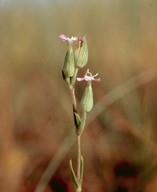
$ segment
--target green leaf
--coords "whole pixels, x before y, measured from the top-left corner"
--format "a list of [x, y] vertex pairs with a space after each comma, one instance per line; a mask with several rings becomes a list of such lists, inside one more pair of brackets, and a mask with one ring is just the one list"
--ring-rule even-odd
[[74, 171], [72, 163], [72, 162], [71, 158], [69, 163], [70, 167], [70, 170], [72, 178], [73, 183], [76, 188], [80, 188], [78, 187], [80, 186], [77, 178]]
[[85, 127], [87, 115], [86, 111], [83, 111], [82, 118], [81, 116], [81, 121], [79, 122], [81, 122], [78, 128], [76, 133], [78, 134], [76, 135], [81, 135]]
[[81, 120], [79, 115], [75, 112], [74, 113], [74, 122], [77, 129], [78, 129], [81, 123]]
[[83, 178], [84, 168], [84, 161], [82, 156], [81, 155], [81, 159], [80, 170], [80, 175], [79, 184], [82, 185]]

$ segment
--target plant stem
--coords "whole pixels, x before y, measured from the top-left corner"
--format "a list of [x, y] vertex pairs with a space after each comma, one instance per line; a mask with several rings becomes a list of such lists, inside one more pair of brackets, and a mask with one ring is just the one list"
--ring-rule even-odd
[[73, 104], [74, 110], [76, 113], [77, 109], [77, 105], [75, 93], [75, 88], [72, 88], [71, 93]]
[[[79, 135], [77, 135], [77, 178], [79, 181], [80, 177], [80, 173], [81, 159], [81, 136]], [[76, 113], [77, 111], [77, 105], [75, 92], [75, 88], [74, 87], [71, 89], [71, 93], [73, 104], [73, 108]], [[82, 186], [81, 186], [75, 190], [77, 191], [75, 192], [81, 192], [82, 190]]]
[[78, 136], [77, 137], [77, 175], [78, 181], [80, 178], [80, 167], [81, 153], [81, 139], [80, 135]]

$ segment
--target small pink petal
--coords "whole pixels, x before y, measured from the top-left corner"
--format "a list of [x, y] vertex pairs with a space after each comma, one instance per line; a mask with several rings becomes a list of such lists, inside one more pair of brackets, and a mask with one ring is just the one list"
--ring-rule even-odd
[[99, 82], [100, 80], [100, 78], [96, 78], [98, 79], [93, 79], [93, 81]]
[[68, 38], [63, 34], [62, 33], [59, 37], [64, 41], [67, 42], [68, 40]]
[[77, 81], [84, 81], [85, 80], [84, 76], [83, 78], [79, 78], [78, 76]]
[[94, 78], [99, 75], [98, 74], [98, 73], [94, 75], [91, 75], [93, 74], [89, 72], [89, 70], [88, 68], [86, 73], [85, 73], [84, 77], [81, 78], [77, 78], [77, 81], [83, 81], [84, 80], [88, 82], [94, 81], [99, 82], [100, 80], [100, 78]]

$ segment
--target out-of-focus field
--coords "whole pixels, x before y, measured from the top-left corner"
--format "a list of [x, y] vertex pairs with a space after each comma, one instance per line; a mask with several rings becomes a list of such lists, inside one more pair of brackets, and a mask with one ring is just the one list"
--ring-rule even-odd
[[[73, 125], [72, 108], [69, 94], [62, 79], [61, 72], [67, 47], [59, 38], [60, 33], [64, 33], [69, 36], [76, 35], [86, 35], [89, 48], [89, 59], [88, 66], [78, 75], [82, 76], [88, 67], [94, 73], [99, 73], [102, 82], [93, 84], [95, 103], [95, 107], [89, 115], [88, 125], [82, 136], [82, 152], [85, 162], [85, 167], [83, 187], [83, 192], [157, 192], [157, 186], [157, 58], [157, 0], [89, 0], [83, 1], [54, 0], [43, 3], [36, 1], [2, 1], [0, 3], [0, 192], [34, 192], [41, 177], [51, 160], [54, 171], [50, 169], [47, 175], [51, 177], [44, 192], [74, 192], [70, 176], [68, 164], [71, 157], [75, 163], [76, 157], [76, 145], [73, 145], [75, 134], [71, 132]], [[80, 100], [85, 83], [79, 83], [77, 87], [77, 95]]]

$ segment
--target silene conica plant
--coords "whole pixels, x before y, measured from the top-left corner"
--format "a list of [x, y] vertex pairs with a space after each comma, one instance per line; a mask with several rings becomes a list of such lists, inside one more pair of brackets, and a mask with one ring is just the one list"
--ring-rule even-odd
[[[73, 183], [75, 187], [75, 192], [81, 192], [82, 190], [83, 173], [84, 169], [84, 163], [83, 158], [81, 154], [81, 141], [80, 139], [84, 129], [85, 128], [87, 113], [90, 112], [93, 106], [93, 96], [92, 81], [96, 81], [99, 82], [101, 78], [94, 78], [99, 74], [93, 75], [92, 74], [88, 69], [84, 76], [84, 77], [81, 78], [77, 77], [78, 71], [87, 65], [88, 59], [88, 50], [87, 41], [85, 37], [73, 37], [69, 38], [63, 34], [60, 35], [61, 40], [67, 43], [67, 50], [62, 71], [63, 80], [64, 80], [71, 95], [73, 108], [73, 114], [75, 127], [76, 131], [77, 141], [77, 171], [75, 172], [73, 168], [72, 161], [71, 159], [70, 162], [70, 169]], [[78, 105], [76, 99], [75, 90], [75, 86], [76, 82], [80, 82], [82, 81], [86, 81], [87, 83], [81, 100], [79, 103], [81, 111], [81, 114], [78, 113]]]

